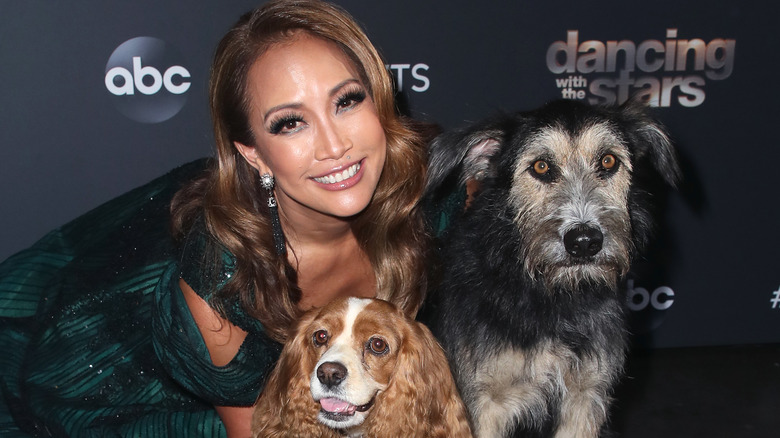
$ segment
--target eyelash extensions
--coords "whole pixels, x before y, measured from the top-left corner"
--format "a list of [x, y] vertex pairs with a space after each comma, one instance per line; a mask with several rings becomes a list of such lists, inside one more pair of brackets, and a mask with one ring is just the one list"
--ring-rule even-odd
[[[300, 123], [304, 122], [303, 117], [298, 113], [290, 111], [281, 114], [273, 119], [268, 130], [272, 135], [295, 132]], [[367, 96], [366, 92], [362, 89], [358, 87], [354, 87], [346, 90], [339, 94], [334, 103], [337, 112], [352, 108], [363, 102]]]

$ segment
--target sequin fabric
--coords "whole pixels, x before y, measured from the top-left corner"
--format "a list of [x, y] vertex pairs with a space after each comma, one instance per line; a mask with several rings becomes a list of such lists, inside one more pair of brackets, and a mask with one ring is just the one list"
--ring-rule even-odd
[[225, 254], [224, 263], [198, 282], [202, 258], [196, 254], [202, 242], [187, 242], [184, 253], [169, 237], [169, 204], [174, 192], [205, 169], [205, 159], [175, 169], [168, 174], [111, 201], [44, 236], [41, 240], [0, 264], [0, 432], [1, 436], [156, 437], [172, 436], [224, 437], [224, 427], [212, 407], [216, 404], [251, 405], [262, 388], [266, 374], [278, 356], [281, 347], [264, 336], [261, 324], [245, 315], [235, 303], [222, 303], [230, 310], [228, 317], [250, 333], [234, 360], [225, 367], [214, 367], [177, 284], [181, 275], [205, 297], [214, 292], [202, 287], [221, 284], [230, 275], [231, 259]]

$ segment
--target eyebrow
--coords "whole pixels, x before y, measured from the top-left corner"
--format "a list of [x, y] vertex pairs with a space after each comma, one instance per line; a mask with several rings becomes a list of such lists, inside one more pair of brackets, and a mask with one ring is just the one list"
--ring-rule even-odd
[[[266, 121], [271, 114], [278, 111], [286, 109], [297, 109], [302, 108], [303, 104], [299, 102], [293, 102], [275, 106], [266, 111], [263, 117], [263, 120]], [[354, 83], [363, 86], [361, 82], [354, 78], [350, 78], [341, 82], [332, 88], [331, 89], [328, 94], [331, 98], [336, 95], [339, 91], [348, 85]]]

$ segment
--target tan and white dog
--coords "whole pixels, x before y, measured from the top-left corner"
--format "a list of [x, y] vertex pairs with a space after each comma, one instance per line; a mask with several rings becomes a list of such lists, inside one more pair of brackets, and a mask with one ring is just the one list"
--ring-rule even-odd
[[254, 437], [339, 437], [471, 437], [465, 409], [458, 394], [443, 351], [426, 327], [403, 314], [393, 304], [377, 299], [346, 298], [337, 300], [322, 308], [313, 310], [303, 316], [291, 341], [286, 344], [279, 361], [255, 407], [253, 422]]

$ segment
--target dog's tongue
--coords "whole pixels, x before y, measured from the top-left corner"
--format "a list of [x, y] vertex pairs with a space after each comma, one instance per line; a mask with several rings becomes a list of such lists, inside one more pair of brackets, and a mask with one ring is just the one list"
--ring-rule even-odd
[[320, 400], [320, 404], [325, 411], [333, 413], [340, 413], [349, 415], [354, 414], [356, 410], [356, 406], [349, 403], [345, 401], [334, 398], [325, 398]]

